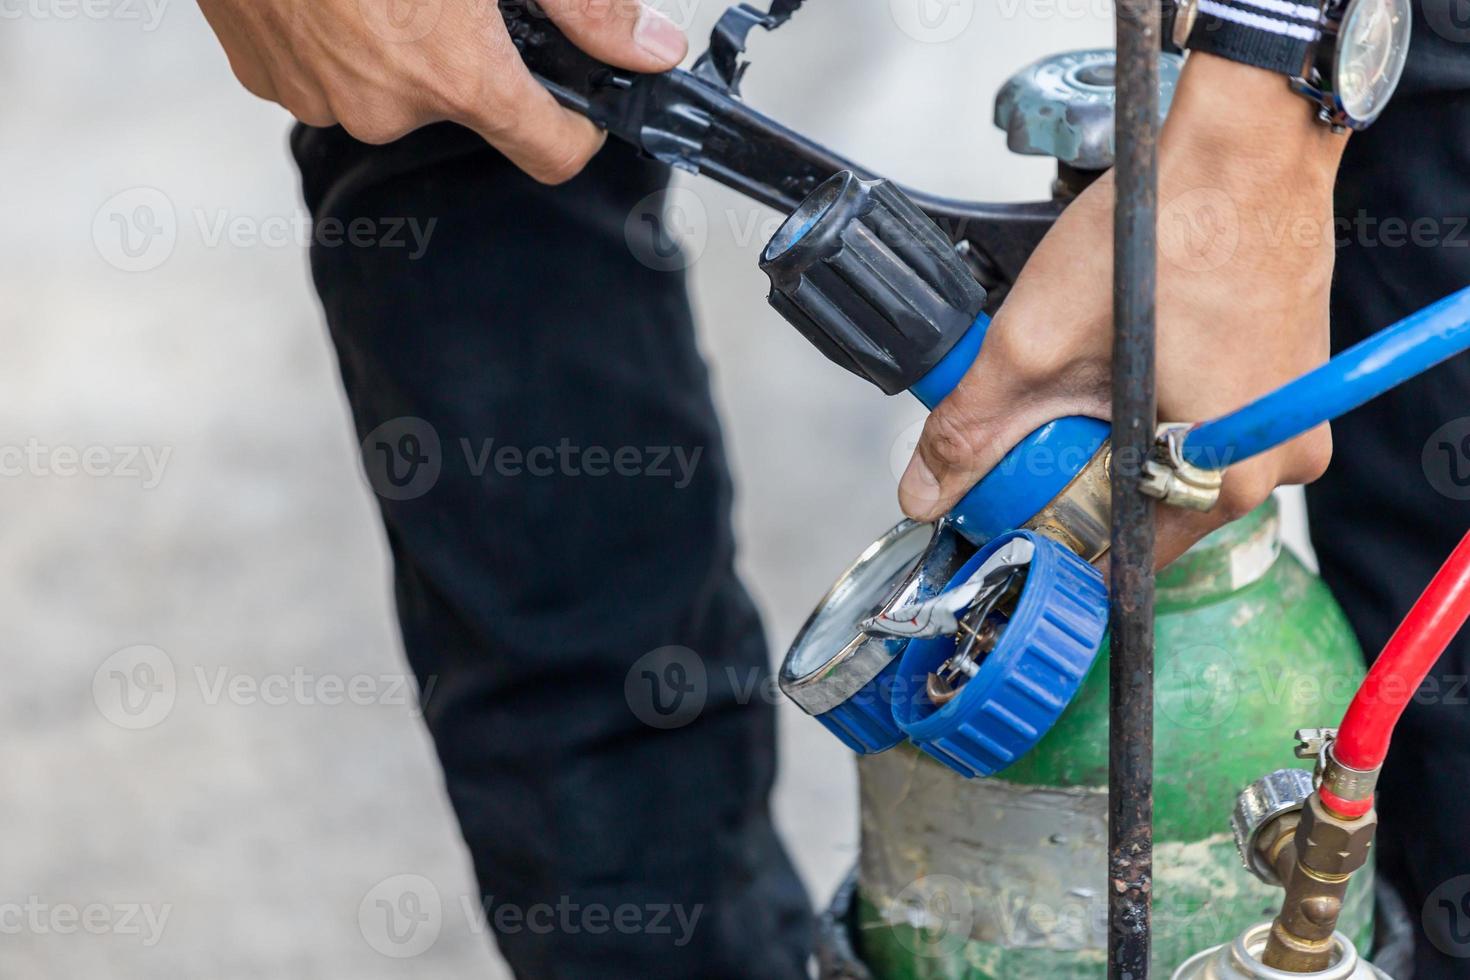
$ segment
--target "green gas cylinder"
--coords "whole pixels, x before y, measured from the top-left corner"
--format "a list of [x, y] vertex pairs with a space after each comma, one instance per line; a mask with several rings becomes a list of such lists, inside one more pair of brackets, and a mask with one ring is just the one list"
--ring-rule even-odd
[[[854, 946], [876, 980], [1070, 980], [1105, 976], [1107, 925], [1106, 866], [1108, 671], [1106, 646], [1076, 699], [1034, 751], [995, 778], [966, 780], [907, 746], [860, 758], [861, 840]], [[1282, 543], [1275, 500], [1204, 540], [1158, 576], [1156, 638], [1155, 839], [1153, 893], [1153, 976], [1166, 977], [1193, 953], [1230, 939], [1278, 910], [1281, 892], [1257, 881], [1241, 867], [1228, 822], [1237, 793], [1255, 778], [1278, 768], [1311, 766], [1294, 757], [1294, 728], [1334, 725], [1363, 677], [1363, 659], [1347, 622], [1324, 585]], [[1370, 947], [1372, 870], [1355, 877], [1339, 928], [1363, 948]]]

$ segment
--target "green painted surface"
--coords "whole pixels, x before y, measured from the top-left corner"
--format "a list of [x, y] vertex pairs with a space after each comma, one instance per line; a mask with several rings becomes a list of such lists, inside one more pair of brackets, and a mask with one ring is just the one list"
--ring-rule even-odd
[[[1246, 783], [1276, 768], [1310, 765], [1293, 757], [1293, 729], [1336, 724], [1363, 675], [1362, 657], [1348, 624], [1326, 588], [1290, 552], [1280, 548], [1276, 508], [1273, 503], [1205, 540], [1159, 577], [1156, 672], [1154, 949], [1155, 975], [1163, 979], [1190, 954], [1223, 941], [1276, 912], [1281, 893], [1252, 879], [1240, 866], [1227, 824], [1237, 794]], [[868, 799], [876, 768], [865, 772], [863, 889], [858, 944], [879, 980], [1030, 980], [1064, 980], [1105, 975], [1099, 922], [1055, 942], [1034, 930], [1002, 930], [1001, 935], [1022, 937], [1013, 944], [996, 940], [994, 923], [976, 927], [989, 941], [966, 936], [963, 942], [915, 929], [894, 912], [896, 881], [948, 873], [969, 882], [977, 879], [973, 869], [945, 869], [943, 849], [885, 839], [909, 831]], [[1107, 783], [1107, 652], [1105, 647], [1077, 698], [1037, 749], [996, 779], [1042, 791], [1066, 788], [1079, 811], [1096, 808]], [[1357, 875], [1340, 928], [1366, 950], [1371, 936], [1371, 872]], [[968, 793], [988, 793], [980, 813], [996, 798], [994, 788], [975, 787], [958, 778], [936, 782], [926, 778], [916, 784], [933, 799], [935, 814], [961, 814], [973, 824], [975, 811], [954, 807], [953, 798]], [[1004, 900], [1008, 908], [1027, 912], [1029, 877], [1026, 855], [1007, 855], [1019, 868]], [[1032, 895], [1041, 895], [1057, 875], [1038, 851]], [[1085, 915], [1105, 920], [1106, 900], [1099, 890], [1085, 899]], [[954, 838], [978, 840], [984, 853], [985, 826], [953, 827]], [[865, 852], [879, 840], [883, 854], [882, 875]], [[926, 801], [909, 794], [902, 807], [924, 807]]]

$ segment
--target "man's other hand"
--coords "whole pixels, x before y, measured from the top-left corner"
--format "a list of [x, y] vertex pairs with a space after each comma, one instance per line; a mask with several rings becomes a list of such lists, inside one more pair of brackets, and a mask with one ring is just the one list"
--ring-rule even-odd
[[[559, 106], [528, 72], [509, 36], [495, 0], [200, 0], [201, 9], [222, 43], [235, 74], [250, 92], [286, 107], [298, 120], [313, 126], [342, 125], [355, 139], [378, 144], [390, 142], [426, 124], [448, 120], [472, 128], [536, 180], [557, 184], [575, 176], [598, 150], [606, 136], [586, 119]], [[574, 43], [598, 59], [635, 71], [659, 72], [677, 65], [687, 51], [687, 39], [671, 19], [635, 0], [540, 0], [540, 7]]]

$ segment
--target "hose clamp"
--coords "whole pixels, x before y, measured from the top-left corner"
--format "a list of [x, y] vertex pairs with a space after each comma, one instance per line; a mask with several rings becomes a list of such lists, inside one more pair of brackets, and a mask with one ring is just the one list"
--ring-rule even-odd
[[1195, 511], [1206, 512], [1212, 509], [1219, 498], [1223, 482], [1223, 471], [1200, 468], [1186, 461], [1183, 455], [1184, 439], [1194, 426], [1189, 423], [1162, 423], [1157, 430], [1153, 454], [1143, 462], [1141, 491], [1169, 505]]
[[1295, 751], [1298, 758], [1315, 760], [1314, 787], [1326, 790], [1343, 800], [1358, 801], [1372, 799], [1381, 769], [1362, 770], [1349, 767], [1336, 759], [1333, 748], [1338, 732], [1336, 728], [1298, 729], [1295, 734], [1298, 744]]

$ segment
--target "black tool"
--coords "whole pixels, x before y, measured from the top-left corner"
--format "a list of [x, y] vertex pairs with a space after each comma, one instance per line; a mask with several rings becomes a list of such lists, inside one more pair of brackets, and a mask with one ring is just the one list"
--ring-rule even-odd
[[[531, 0], [498, 0], [505, 23], [529, 69], [561, 103], [653, 157], [682, 170], [705, 175], [783, 213], [789, 213], [822, 182], [845, 169], [869, 180], [880, 176], [747, 106], [741, 99], [738, 87], [750, 63], [742, 58], [750, 32], [757, 26], [770, 31], [787, 22], [804, 0], [775, 0], [766, 12], [744, 2], [727, 10], [713, 31], [710, 46], [691, 69], [650, 75], [614, 68], [581, 52]], [[908, 196], [947, 233], [989, 294], [989, 309], [997, 307], [1032, 252], [1066, 202], [988, 203], [960, 201], [906, 189]]]

